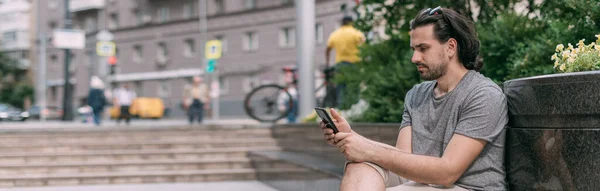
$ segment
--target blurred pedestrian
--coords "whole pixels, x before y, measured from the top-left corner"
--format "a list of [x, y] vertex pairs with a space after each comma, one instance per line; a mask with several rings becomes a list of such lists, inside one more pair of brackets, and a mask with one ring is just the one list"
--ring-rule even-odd
[[[345, 16], [342, 20], [342, 26], [330, 34], [327, 44], [327, 47], [325, 53], [326, 62], [325, 63], [326, 68], [329, 68], [330, 56], [331, 50], [334, 49], [336, 53], [335, 58], [336, 63], [333, 67], [338, 75], [342, 68], [347, 67], [352, 67], [356, 62], [360, 61], [359, 52], [358, 46], [365, 42], [365, 38], [363, 33], [353, 27], [353, 19], [349, 16]], [[337, 97], [336, 106], [339, 107], [343, 101], [343, 94], [346, 88], [346, 84], [341, 83], [337, 85], [336, 90]]]
[[184, 96], [183, 105], [186, 110], [187, 108], [189, 119], [189, 123], [193, 124], [195, 118], [197, 117], [199, 123], [202, 123], [204, 112], [204, 110], [208, 110], [210, 106], [210, 99], [208, 86], [203, 82], [203, 78], [199, 76], [194, 76], [192, 84], [188, 85], [184, 88]]
[[121, 87], [116, 89], [113, 93], [113, 100], [115, 107], [120, 108], [120, 113], [117, 119], [117, 124], [120, 124], [121, 119], [125, 119], [127, 125], [129, 125], [131, 116], [130, 113], [130, 108], [135, 105], [133, 105], [136, 98], [137, 97], [136, 92], [130, 89], [129, 83], [124, 83]]
[[[99, 126], [101, 123], [102, 115], [105, 107], [107, 103], [106, 102], [106, 98], [104, 94], [104, 84], [100, 78], [96, 76], [92, 76], [90, 85], [90, 89], [87, 100], [87, 107], [92, 109], [91, 113], [93, 113], [93, 118], [95, 125]], [[86, 117], [88, 116], [83, 116]]]

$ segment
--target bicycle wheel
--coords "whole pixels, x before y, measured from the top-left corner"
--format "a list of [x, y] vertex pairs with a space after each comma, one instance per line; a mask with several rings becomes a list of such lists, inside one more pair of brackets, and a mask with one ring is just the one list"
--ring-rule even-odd
[[247, 114], [252, 118], [262, 122], [274, 122], [285, 117], [290, 112], [292, 107], [294, 107], [293, 102], [292, 96], [282, 87], [275, 84], [267, 85], [260, 86], [255, 89], [246, 96], [244, 103], [244, 108]]

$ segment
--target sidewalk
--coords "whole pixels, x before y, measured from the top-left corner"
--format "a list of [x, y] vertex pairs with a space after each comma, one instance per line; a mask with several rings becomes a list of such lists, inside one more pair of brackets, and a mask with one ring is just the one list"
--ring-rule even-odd
[[83, 186], [72, 186], [50, 187], [15, 188], [7, 189], [0, 189], [0, 191], [174, 191], [172, 190], [181, 191], [200, 191], [198, 190], [214, 191], [278, 191], [277, 190], [269, 186], [258, 181], [232, 181], [230, 182], [217, 182], [195, 183], [182, 183], [160, 184], [149, 184], [127, 185], [105, 185]]

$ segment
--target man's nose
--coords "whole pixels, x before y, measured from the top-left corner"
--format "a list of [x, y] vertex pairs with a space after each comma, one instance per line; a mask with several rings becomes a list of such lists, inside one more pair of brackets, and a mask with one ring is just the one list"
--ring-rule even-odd
[[415, 51], [414, 50], [413, 55], [411, 59], [411, 63], [412, 62], [416, 64], [417, 63], [421, 63], [423, 62], [422, 55], [423, 54], [418, 53], [420, 52]]

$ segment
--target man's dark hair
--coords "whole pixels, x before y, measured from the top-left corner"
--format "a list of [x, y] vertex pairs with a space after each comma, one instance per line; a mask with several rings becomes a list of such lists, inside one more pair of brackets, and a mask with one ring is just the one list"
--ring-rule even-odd
[[352, 23], [353, 22], [353, 18], [350, 16], [344, 16], [342, 19], [342, 25], [347, 25]]
[[483, 66], [483, 59], [479, 56], [480, 48], [480, 43], [472, 21], [460, 14], [450, 9], [434, 8], [436, 9], [428, 9], [420, 11], [420, 12], [411, 23], [410, 27], [412, 31], [415, 28], [433, 24], [434, 26], [434, 33], [438, 41], [442, 43], [447, 42], [450, 38], [454, 38], [458, 42], [457, 51], [459, 59], [466, 69], [479, 71]]

